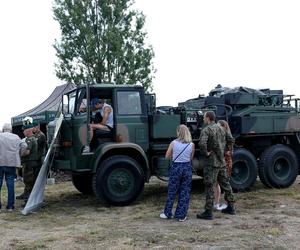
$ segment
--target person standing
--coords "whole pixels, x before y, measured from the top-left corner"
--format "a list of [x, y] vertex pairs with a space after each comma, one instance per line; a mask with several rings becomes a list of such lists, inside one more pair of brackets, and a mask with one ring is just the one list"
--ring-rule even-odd
[[[230, 178], [232, 170], [232, 156], [233, 152], [232, 143], [228, 142], [225, 148], [224, 154], [225, 160], [225, 164], [228, 177]], [[215, 201], [214, 208], [217, 210], [221, 210], [226, 208], [228, 206], [225, 204], [220, 204], [221, 189], [219, 183], [217, 183], [214, 190], [215, 194]], [[216, 123], [224, 129], [226, 133], [228, 133], [231, 137], [231, 132], [230, 128], [228, 124], [225, 120], [220, 120]]]
[[39, 124], [35, 122], [34, 125], [33, 131], [34, 135], [37, 140], [38, 147], [37, 152], [38, 150], [38, 157], [39, 165], [40, 165], [36, 172], [35, 171], [36, 176], [34, 177], [36, 181], [36, 179], [43, 163], [44, 158], [46, 150], [46, 137], [44, 133], [40, 130], [40, 126]]
[[20, 195], [15, 198], [19, 199], [23, 199], [27, 201], [32, 190], [35, 182], [35, 176], [37, 176], [36, 172], [38, 171], [40, 166], [39, 164], [38, 147], [37, 140], [34, 135], [33, 132], [33, 127], [34, 127], [33, 123], [28, 123], [30, 124], [23, 125], [23, 132], [26, 138], [25, 142], [27, 143], [27, 147], [21, 159], [22, 164], [23, 168], [23, 180], [25, 185], [24, 190], [24, 192]]
[[223, 213], [231, 214], [235, 214], [235, 210], [234, 203], [235, 201], [231, 186], [230, 185], [228, 176], [226, 172], [224, 156], [224, 150], [227, 143], [233, 145], [233, 138], [223, 130], [220, 126], [215, 123], [215, 113], [212, 111], [207, 111], [204, 115], [204, 123], [206, 127], [202, 129], [200, 136], [199, 145], [200, 154], [204, 157], [205, 162], [203, 171], [206, 197], [205, 210], [202, 214], [197, 214], [197, 219], [202, 219], [213, 220], [214, 189], [214, 187], [218, 180], [218, 182], [225, 193], [225, 199], [228, 204], [227, 208], [222, 210]]
[[[10, 124], [4, 124], [3, 129], [2, 128], [3, 133], [0, 133], [0, 195], [4, 177], [6, 182], [8, 196], [7, 194], [7, 204], [6, 208], [9, 212], [13, 211], [14, 207], [15, 198], [14, 185], [14, 181], [16, 173], [16, 167], [21, 166], [20, 155], [27, 146], [25, 142], [21, 140], [19, 136], [12, 133], [12, 128]], [[2, 206], [1, 199], [1, 195], [0, 198], [0, 210]]]
[[188, 129], [185, 125], [179, 125], [177, 129], [177, 139], [171, 142], [166, 153], [165, 158], [169, 158], [172, 157], [172, 164], [169, 176], [168, 195], [165, 207], [164, 212], [160, 214], [160, 218], [164, 219], [173, 218], [172, 211], [173, 205], [177, 192], [179, 192], [178, 202], [177, 207], [175, 213], [175, 218], [181, 222], [185, 221], [187, 217], [187, 213], [189, 205], [192, 177], [192, 168], [191, 161], [193, 157], [195, 148], [192, 142], [191, 134]]

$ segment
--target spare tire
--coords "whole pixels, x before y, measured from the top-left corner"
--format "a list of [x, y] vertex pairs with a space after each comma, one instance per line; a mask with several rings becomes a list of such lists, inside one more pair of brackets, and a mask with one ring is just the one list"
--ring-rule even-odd
[[233, 190], [236, 191], [247, 191], [255, 184], [257, 176], [257, 162], [253, 154], [248, 150], [243, 148], [239, 148], [234, 151], [233, 156], [233, 162], [232, 173], [230, 181]]
[[288, 187], [293, 184], [298, 174], [298, 170], [299, 166], [297, 158], [293, 150], [287, 146], [281, 144], [277, 144], [269, 147], [262, 153], [260, 160], [259, 169], [259, 175], [262, 182], [267, 186], [277, 188], [284, 188]]

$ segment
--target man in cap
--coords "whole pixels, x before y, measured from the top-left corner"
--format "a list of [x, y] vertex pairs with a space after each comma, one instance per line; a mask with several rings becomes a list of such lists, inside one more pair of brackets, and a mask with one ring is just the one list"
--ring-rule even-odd
[[[3, 178], [5, 177], [7, 189], [7, 205], [6, 207], [8, 211], [13, 211], [14, 207], [15, 196], [14, 189], [14, 180], [16, 172], [16, 167], [21, 166], [20, 157], [20, 153], [24, 152], [24, 151], [27, 146], [25, 142], [21, 140], [19, 136], [12, 133], [12, 129], [11, 125], [6, 123], [3, 127], [3, 133], [0, 133], [0, 193], [3, 182]], [[1, 197], [0, 195], [0, 210], [1, 208]]]
[[37, 169], [37, 175], [40, 169], [44, 159], [43, 160], [46, 150], [46, 137], [44, 133], [40, 130], [40, 126], [38, 122], [34, 122], [33, 124], [34, 126], [33, 131], [34, 135], [37, 140], [38, 148], [38, 152], [39, 164], [40, 166], [38, 171]]
[[[95, 118], [93, 122], [89, 124], [90, 130], [90, 140], [93, 140], [94, 135], [94, 133], [97, 138], [101, 138], [101, 135], [103, 135], [103, 133], [111, 132], [113, 129], [113, 108], [102, 100], [98, 98], [93, 98], [91, 101], [91, 107], [95, 115]], [[83, 153], [87, 153], [91, 150], [89, 146], [85, 146], [83, 152]], [[100, 117], [100, 119], [98, 118], [96, 117]]]
[[19, 199], [24, 199], [26, 202], [33, 188], [39, 169], [40, 165], [38, 153], [38, 147], [37, 140], [34, 135], [33, 132], [34, 128], [34, 124], [29, 122], [25, 121], [23, 127], [23, 132], [26, 138], [25, 141], [27, 143], [27, 147], [21, 159], [23, 168], [23, 180], [25, 185], [24, 192], [20, 195], [15, 198]]

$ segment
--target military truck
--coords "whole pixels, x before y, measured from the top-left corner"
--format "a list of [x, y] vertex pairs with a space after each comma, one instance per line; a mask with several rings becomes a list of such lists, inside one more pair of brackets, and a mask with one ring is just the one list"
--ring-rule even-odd
[[[233, 157], [233, 171], [231, 183], [235, 190], [248, 190], [254, 185], [258, 173], [261, 180], [267, 187], [281, 188], [291, 186], [298, 174], [300, 143], [299, 139], [300, 123], [297, 98], [293, 100], [291, 96], [284, 96], [282, 91], [268, 90], [257, 91], [245, 88], [229, 89], [218, 87], [210, 92], [208, 96], [202, 96], [179, 103], [177, 107], [167, 106], [156, 107], [156, 99], [155, 94], [146, 94], [142, 86], [135, 86], [104, 84], [82, 85], [64, 95], [62, 100], [64, 118], [56, 144], [52, 168], [71, 172], [73, 185], [81, 192], [85, 194], [94, 194], [108, 203], [114, 205], [127, 205], [134, 201], [142, 192], [145, 182], [148, 182], [151, 176], [156, 176], [163, 180], [168, 180], [169, 161], [164, 158], [165, 153], [169, 144], [176, 136], [176, 129], [179, 124], [186, 124], [190, 129], [196, 148], [196, 153], [193, 162], [193, 173], [201, 176], [203, 167], [202, 161], [198, 154], [198, 140], [203, 124], [203, 113], [208, 110], [215, 110], [218, 119], [224, 119], [228, 121], [236, 141]], [[82, 153], [82, 148], [90, 143], [88, 125], [91, 121], [92, 113], [90, 106], [86, 105], [86, 112], [79, 112], [83, 104], [89, 104], [91, 99], [96, 97], [102, 99], [113, 107], [114, 121], [114, 127], [111, 133], [107, 133], [97, 139], [96, 145], [90, 153]], [[51, 124], [48, 131], [51, 139]], [[297, 107], [291, 106], [294, 100]]]

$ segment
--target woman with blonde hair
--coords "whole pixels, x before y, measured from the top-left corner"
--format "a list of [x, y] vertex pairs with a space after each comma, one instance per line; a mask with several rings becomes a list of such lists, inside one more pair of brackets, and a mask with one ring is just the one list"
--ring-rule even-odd
[[[224, 151], [224, 155], [226, 166], [226, 170], [228, 177], [230, 177], [232, 172], [232, 155], [233, 153], [232, 148], [230, 148], [226, 147]], [[226, 208], [228, 206], [225, 204], [220, 204], [221, 189], [219, 184], [217, 183], [214, 189], [215, 196], [215, 200], [214, 207], [216, 210], [221, 210]], [[218, 123], [225, 131], [227, 133], [231, 135], [231, 131], [228, 123], [224, 120], [219, 120]]]
[[170, 169], [169, 178], [168, 191], [168, 195], [165, 207], [164, 212], [160, 214], [160, 218], [164, 219], [168, 219], [173, 218], [172, 210], [174, 201], [178, 190], [179, 195], [178, 202], [174, 217], [181, 222], [186, 221], [189, 203], [192, 179], [192, 168], [191, 161], [193, 157], [195, 149], [195, 146], [192, 142], [191, 134], [187, 126], [183, 125], [179, 125], [177, 129], [177, 139], [173, 140], [170, 144], [166, 153], [165, 158], [169, 158], [172, 157], [172, 165]]

